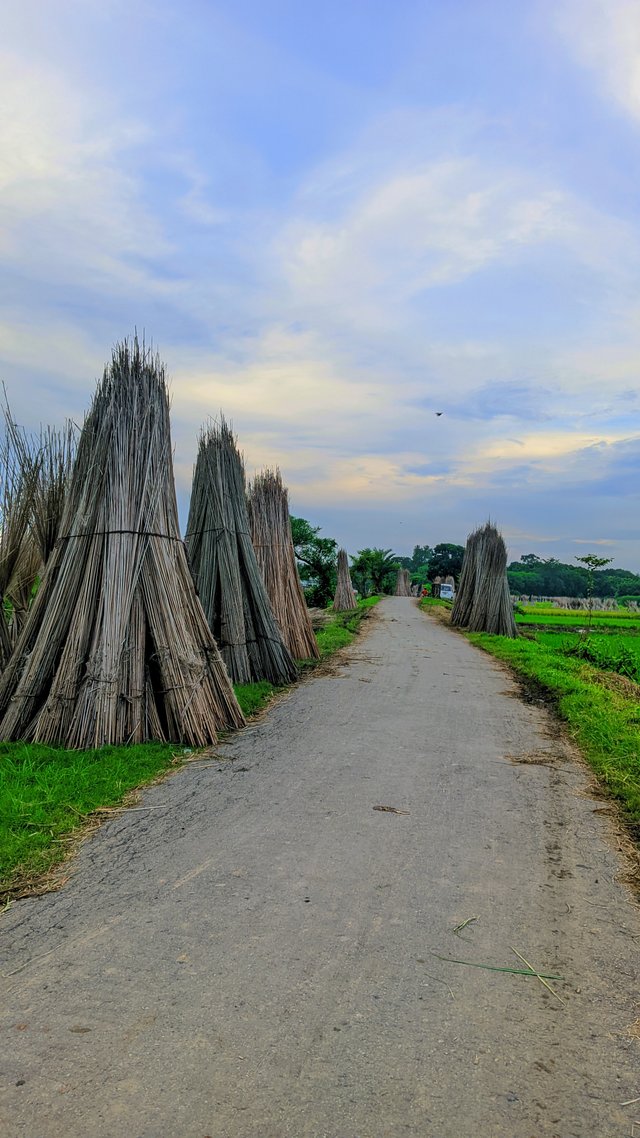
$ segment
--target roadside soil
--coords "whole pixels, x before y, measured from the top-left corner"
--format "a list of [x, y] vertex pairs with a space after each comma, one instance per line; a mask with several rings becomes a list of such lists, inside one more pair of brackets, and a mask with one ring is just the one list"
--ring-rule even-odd
[[[15, 902], [0, 920], [1, 964], [0, 1133], [7, 1138], [455, 1138], [623, 1138], [640, 1115], [639, 913], [622, 879], [626, 866], [614, 822], [590, 795], [588, 773], [545, 708], [519, 700], [517, 686], [500, 665], [403, 598], [387, 598], [330, 675], [317, 676], [295, 688], [260, 721], [144, 794], [136, 808], [115, 816], [82, 846], [69, 883], [57, 893]], [[526, 968], [514, 950], [553, 981], [475, 966]]]

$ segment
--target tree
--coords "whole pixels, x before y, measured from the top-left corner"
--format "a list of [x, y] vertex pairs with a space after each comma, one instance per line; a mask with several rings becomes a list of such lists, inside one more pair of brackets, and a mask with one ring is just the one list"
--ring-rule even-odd
[[352, 561], [351, 573], [354, 586], [362, 596], [367, 596], [373, 593], [392, 593], [395, 585], [397, 571], [400, 566], [398, 558], [393, 555], [391, 549], [383, 550], [377, 547], [360, 550]]
[[[595, 571], [611, 563], [614, 559], [598, 557], [595, 553], [581, 556], [576, 556], [576, 560], [586, 566], [587, 574], [587, 579], [586, 594], [588, 601], [588, 605], [589, 611], [593, 609], [592, 601], [594, 592], [595, 582]], [[590, 611], [589, 622], [590, 627], [592, 616], [592, 611]]]
[[441, 543], [436, 545], [429, 560], [428, 571], [428, 577], [432, 582], [437, 576], [444, 577], [450, 575], [457, 579], [461, 571], [464, 552], [464, 547], [456, 544], [448, 543]]
[[411, 557], [398, 557], [398, 561], [401, 567], [409, 570], [413, 584], [417, 584], [421, 586], [425, 585], [428, 580], [428, 572], [430, 560], [433, 555], [433, 549], [428, 545], [421, 546], [417, 545], [413, 548], [413, 553]]
[[337, 543], [334, 539], [318, 537], [321, 527], [313, 527], [307, 520], [291, 516], [291, 526], [294, 549], [307, 601], [312, 605], [325, 608], [332, 599], [335, 591], [337, 575]]

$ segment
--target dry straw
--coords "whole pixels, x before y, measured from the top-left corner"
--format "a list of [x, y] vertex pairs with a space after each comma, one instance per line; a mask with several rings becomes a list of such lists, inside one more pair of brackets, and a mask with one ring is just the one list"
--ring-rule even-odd
[[218, 729], [242, 725], [243, 718], [193, 585], [179, 529], [172, 465], [168, 399], [163, 365], [136, 339], [116, 346], [82, 430], [57, 538], [23, 630], [0, 683], [0, 739], [31, 739], [80, 749], [162, 738], [198, 746], [214, 743]]
[[4, 406], [4, 429], [0, 444], [0, 603], [2, 607], [0, 614], [0, 667], [5, 667], [12, 650], [14, 633], [28, 606], [33, 561], [35, 557], [31, 532], [31, 524], [35, 486], [38, 474], [36, 456], [25, 434], [13, 422], [8, 405]]
[[[20, 471], [21, 492], [19, 496], [23, 504], [29, 507], [28, 528], [24, 531], [10, 581], [6, 585], [4, 612], [7, 619], [12, 651], [23, 627], [40, 578], [57, 539], [65, 497], [69, 484], [75, 451], [75, 430], [69, 422], [61, 431], [48, 427], [42, 430], [38, 440], [30, 439], [12, 423], [8, 423]], [[10, 523], [5, 532], [9, 538], [13, 529]]]
[[222, 417], [219, 423], [202, 430], [194, 474], [186, 541], [192, 569], [204, 610], [233, 681], [239, 683], [267, 680], [276, 685], [293, 681], [297, 674], [297, 667], [285, 645], [271, 606], [250, 536], [245, 490], [244, 466], [233, 433]]
[[453, 606], [451, 620], [454, 625], [465, 627], [471, 631], [483, 632], [515, 638], [517, 633], [506, 573], [507, 551], [503, 538], [494, 525], [489, 522], [470, 534], [467, 540], [457, 595]]
[[280, 470], [265, 469], [254, 477], [248, 488], [248, 511], [251, 535], [256, 557], [277, 622], [287, 649], [294, 659], [319, 658], [319, 651], [298, 573], [292, 537], [287, 488], [283, 485]]
[[395, 591], [395, 596], [400, 597], [409, 597], [412, 595], [411, 578], [409, 570], [405, 568], [399, 568], [397, 572], [397, 577]]
[[350, 611], [357, 608], [357, 602], [350, 576], [347, 553], [344, 549], [340, 549], [338, 553], [337, 566], [337, 581], [335, 595], [333, 605], [333, 609], [337, 611]]

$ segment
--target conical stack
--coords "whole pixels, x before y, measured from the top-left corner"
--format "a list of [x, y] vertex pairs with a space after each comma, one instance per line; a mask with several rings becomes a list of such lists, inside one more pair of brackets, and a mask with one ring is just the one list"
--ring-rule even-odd
[[33, 445], [22, 430], [12, 420], [9, 406], [4, 407], [4, 430], [0, 445], [0, 670], [6, 666], [14, 646], [16, 630], [24, 623], [34, 578], [38, 571], [39, 561], [32, 534], [33, 505], [39, 473], [39, 458]]
[[397, 578], [394, 596], [401, 597], [408, 597], [412, 595], [411, 588], [411, 579], [409, 570], [405, 568], [399, 568], [397, 572]]
[[279, 470], [267, 469], [255, 476], [248, 488], [248, 511], [251, 535], [256, 557], [276, 619], [288, 651], [294, 659], [319, 658], [319, 651], [298, 573], [291, 531], [287, 489], [283, 484]]
[[489, 522], [468, 536], [458, 590], [452, 611], [451, 622], [455, 625], [465, 627], [470, 631], [483, 632], [515, 638], [517, 633], [506, 573], [507, 551], [503, 538], [494, 525]]
[[337, 566], [337, 579], [336, 590], [333, 605], [333, 609], [337, 611], [350, 611], [357, 608], [357, 602], [351, 579], [349, 570], [348, 557], [346, 550], [340, 549], [338, 553]]
[[214, 743], [218, 729], [242, 725], [243, 718], [193, 585], [179, 529], [172, 465], [168, 401], [163, 364], [136, 340], [116, 346], [82, 431], [58, 537], [30, 612], [0, 686], [0, 739], [31, 739], [80, 749], [164, 738], [197, 746]]
[[39, 440], [30, 440], [12, 424], [21, 468], [23, 484], [31, 486], [29, 526], [24, 534], [14, 572], [5, 594], [5, 613], [9, 618], [9, 632], [12, 650], [25, 623], [36, 588], [37, 580], [41, 579], [48, 559], [55, 546], [61, 522], [65, 497], [68, 490], [74, 462], [76, 435], [72, 424], [67, 423], [61, 431], [49, 427], [41, 430]]
[[239, 683], [267, 680], [276, 685], [292, 682], [296, 678], [297, 668], [284, 642], [273, 612], [251, 540], [245, 492], [244, 466], [233, 433], [222, 418], [219, 424], [202, 430], [194, 475], [186, 541], [193, 574], [206, 615], [233, 681]]

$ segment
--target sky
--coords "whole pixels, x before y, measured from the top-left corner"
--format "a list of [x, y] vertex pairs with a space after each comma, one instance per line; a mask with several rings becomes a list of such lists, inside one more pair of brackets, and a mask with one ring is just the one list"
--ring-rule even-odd
[[291, 509], [353, 552], [371, 545], [409, 555], [414, 545], [459, 542], [490, 517], [502, 530], [512, 559], [528, 552], [569, 561], [590, 551], [614, 559], [614, 566], [640, 571], [640, 0], [234, 0], [3, 0], [0, 60], [0, 373], [14, 417], [28, 427], [82, 420], [113, 345], [136, 329], [157, 347], [170, 376], [176, 477], [182, 516], [186, 514], [199, 427], [222, 410], [237, 433], [248, 471], [278, 464], [289, 490]]

